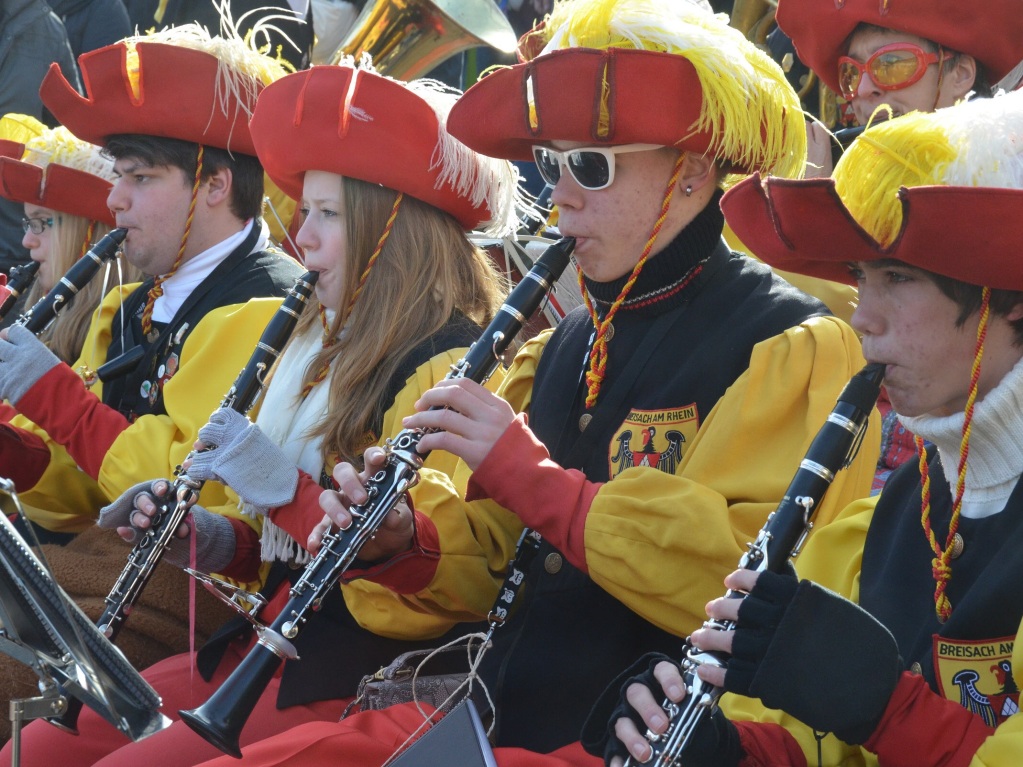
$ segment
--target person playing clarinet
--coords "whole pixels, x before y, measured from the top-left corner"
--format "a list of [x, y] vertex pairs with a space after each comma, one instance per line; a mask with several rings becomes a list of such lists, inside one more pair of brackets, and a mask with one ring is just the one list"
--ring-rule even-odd
[[[1018, 92], [890, 121], [868, 129], [839, 162], [833, 179], [802, 181], [751, 178], [730, 191], [721, 204], [751, 246], [767, 263], [858, 284], [861, 300], [853, 319], [868, 359], [885, 366], [886, 385], [898, 416], [917, 436], [918, 458], [895, 470], [879, 497], [851, 505], [831, 524], [813, 534], [794, 564], [798, 575], [738, 571], [725, 578], [726, 587], [749, 595], [742, 599], [715, 598], [707, 607], [710, 618], [735, 622], [735, 630], [697, 629], [690, 638], [698, 650], [724, 653], [725, 665], [696, 671], [700, 678], [727, 691], [721, 708], [703, 720], [679, 763], [733, 767], [752, 765], [1016, 765], [1023, 756], [1023, 727], [1016, 676], [1023, 661], [1015, 643], [1023, 620], [1023, 605], [1016, 567], [1023, 542], [1023, 518], [1019, 518], [1023, 457], [1023, 271], [1016, 256], [1023, 211], [1023, 93]], [[661, 700], [681, 701], [686, 693], [675, 660], [643, 659], [637, 680], [608, 691], [609, 698], [625, 697], [616, 713], [594, 713], [594, 750], [618, 766], [626, 755], [647, 764], [652, 749], [640, 732], [663, 733], [669, 724]]]

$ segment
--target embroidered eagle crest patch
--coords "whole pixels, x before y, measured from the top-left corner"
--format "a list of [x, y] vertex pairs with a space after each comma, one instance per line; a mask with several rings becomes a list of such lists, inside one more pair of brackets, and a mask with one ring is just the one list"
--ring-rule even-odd
[[660, 410], [632, 410], [615, 433], [610, 443], [609, 458], [609, 475], [612, 479], [626, 469], [641, 466], [650, 466], [670, 474], [676, 473], [688, 447], [695, 437], [699, 427], [699, 418], [696, 405], [692, 404], [684, 407]]
[[981, 717], [988, 726], [994, 727], [1019, 711], [1019, 690], [1014, 680], [1011, 661], [1015, 637], [989, 640], [956, 640], [936, 636], [934, 642], [934, 664], [940, 692], [948, 699], [957, 701], [965, 708]]

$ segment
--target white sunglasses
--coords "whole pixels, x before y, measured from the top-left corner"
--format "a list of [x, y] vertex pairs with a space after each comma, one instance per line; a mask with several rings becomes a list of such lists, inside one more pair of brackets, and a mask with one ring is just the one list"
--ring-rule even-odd
[[607, 188], [614, 180], [616, 154], [660, 149], [664, 145], [635, 143], [615, 146], [601, 146], [583, 147], [562, 151], [538, 145], [532, 147], [535, 162], [544, 181], [553, 186], [560, 180], [562, 167], [567, 168], [570, 175], [582, 188], [595, 191]]

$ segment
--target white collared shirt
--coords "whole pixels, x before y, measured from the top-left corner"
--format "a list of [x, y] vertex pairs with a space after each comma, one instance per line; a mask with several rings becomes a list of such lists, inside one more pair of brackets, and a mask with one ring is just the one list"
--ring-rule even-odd
[[251, 252], [265, 249], [269, 242], [269, 231], [262, 219], [250, 219], [241, 231], [188, 260], [170, 277], [163, 284], [163, 293], [154, 303], [153, 322], [169, 322], [198, 285], [244, 241], [254, 226], [260, 226], [260, 233]]

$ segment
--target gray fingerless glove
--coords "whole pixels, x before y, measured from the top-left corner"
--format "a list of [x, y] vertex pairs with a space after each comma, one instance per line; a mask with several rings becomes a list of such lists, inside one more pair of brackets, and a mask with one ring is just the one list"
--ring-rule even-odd
[[218, 447], [195, 454], [188, 469], [188, 475], [194, 479], [219, 481], [233, 488], [251, 510], [265, 515], [269, 510], [289, 503], [294, 497], [298, 482], [298, 469], [264, 433], [244, 416], [229, 408], [221, 408], [213, 413], [208, 424], [200, 429], [198, 436], [201, 442]]
[[143, 530], [132, 524], [132, 516], [136, 509], [136, 500], [143, 495], [148, 495], [156, 501], [161, 498], [152, 490], [156, 482], [165, 482], [169, 488], [171, 484], [168, 480], [148, 480], [137, 484], [124, 491], [118, 498], [100, 509], [97, 525], [106, 529], [115, 529], [119, 527], [132, 527], [137, 537]]
[[196, 560], [194, 566], [190, 564], [190, 537], [173, 539], [165, 553], [164, 561], [180, 568], [191, 567], [202, 572], [211, 573], [222, 572], [233, 559], [236, 551], [236, 539], [234, 530], [229, 520], [220, 514], [210, 512], [202, 507], [195, 504], [190, 510], [190, 520], [185, 521], [191, 526], [191, 535], [196, 536]]
[[[236, 549], [236, 539], [233, 527], [227, 518], [208, 511], [199, 505], [193, 505], [186, 521], [196, 539], [196, 560], [194, 568], [207, 573], [220, 572], [233, 560]], [[166, 482], [168, 489], [172, 486], [171, 482], [159, 479], [139, 483], [125, 491], [114, 502], [100, 509], [98, 525], [109, 530], [129, 526], [134, 530], [136, 539], [147, 531], [133, 523], [132, 518], [137, 509], [136, 504], [138, 497], [147, 495], [156, 503], [167, 502], [168, 494], [158, 495], [152, 488], [158, 482]], [[179, 538], [175, 536], [164, 553], [164, 561], [180, 568], [190, 567], [190, 537]]]
[[50, 370], [62, 362], [30, 331], [20, 326], [12, 326], [9, 330], [7, 340], [0, 340], [0, 399], [7, 399], [11, 404], [16, 406], [19, 400]]
[[246, 416], [230, 408], [220, 407], [211, 415], [207, 424], [200, 428], [198, 435], [198, 439], [210, 447], [229, 447], [232, 442], [241, 437], [242, 433], [253, 424]]

